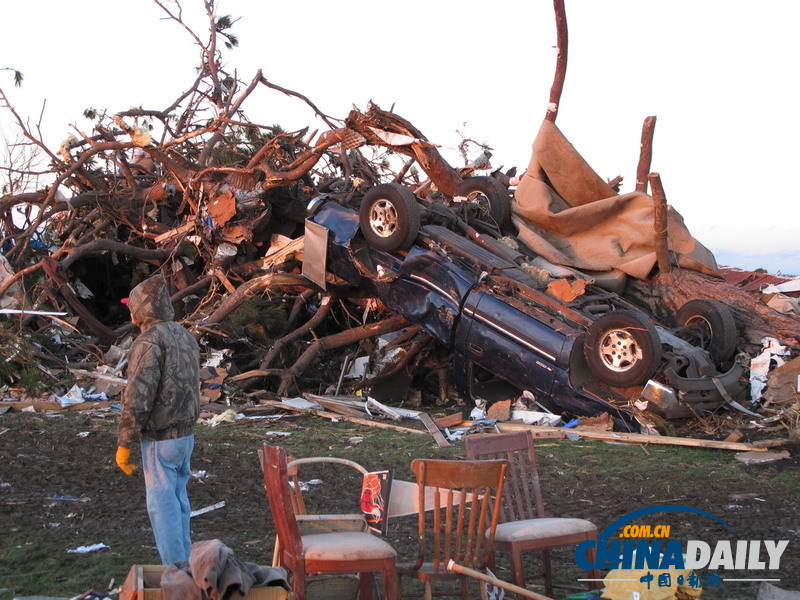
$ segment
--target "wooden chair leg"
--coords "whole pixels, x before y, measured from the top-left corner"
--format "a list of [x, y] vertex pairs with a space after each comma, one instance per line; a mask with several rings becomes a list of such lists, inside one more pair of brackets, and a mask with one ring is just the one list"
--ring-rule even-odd
[[542, 561], [544, 569], [545, 593], [546, 596], [552, 596], [553, 591], [552, 570], [549, 550], [542, 550]]
[[514, 584], [525, 589], [525, 577], [522, 553], [518, 548], [512, 547], [510, 554], [512, 570], [512, 577]]
[[383, 593], [383, 600], [399, 600], [400, 598], [399, 576], [394, 566], [390, 565], [382, 571], [381, 577]]
[[274, 549], [273, 553], [272, 566], [275, 567], [280, 566], [280, 555], [281, 553], [280, 540], [276, 534], [275, 538]]
[[373, 596], [373, 590], [374, 576], [372, 572], [361, 572], [359, 575], [360, 586], [359, 599], [368, 600], [372, 600]]
[[431, 600], [433, 599], [431, 582], [426, 580], [425, 582], [424, 580], [424, 585], [423, 600]]
[[459, 578], [460, 584], [461, 596], [462, 600], [469, 600], [469, 596], [468, 581], [467, 577], [463, 576]]
[[[591, 579], [588, 586], [590, 590], [599, 589], [603, 588], [602, 575], [601, 571], [595, 568], [587, 571], [588, 578]], [[595, 565], [596, 554], [596, 550], [593, 545], [586, 553], [587, 557], [591, 564]]]
[[487, 584], [481, 581], [477, 581], [476, 583], [477, 583], [479, 590], [479, 599], [482, 600], [488, 600], [488, 595]]
[[305, 583], [303, 577], [298, 577], [293, 574], [292, 579], [292, 589], [294, 596], [294, 600], [305, 600]]

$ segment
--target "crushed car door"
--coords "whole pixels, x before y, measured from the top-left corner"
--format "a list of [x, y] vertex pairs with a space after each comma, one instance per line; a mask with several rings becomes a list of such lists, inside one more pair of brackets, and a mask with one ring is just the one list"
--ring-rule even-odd
[[546, 395], [550, 394], [556, 371], [559, 367], [558, 360], [565, 341], [565, 336], [518, 307], [513, 306], [505, 297], [489, 293], [479, 289], [468, 296], [464, 305], [455, 341], [457, 352], [463, 353], [463, 358], [479, 365], [489, 372], [523, 390], [527, 389]]
[[451, 347], [453, 331], [457, 321], [462, 298], [474, 283], [474, 279], [470, 277], [458, 267], [427, 250], [412, 247], [400, 268], [396, 278], [388, 282], [376, 284], [380, 297], [390, 308], [413, 323], [420, 326], [430, 335], [448, 347]]

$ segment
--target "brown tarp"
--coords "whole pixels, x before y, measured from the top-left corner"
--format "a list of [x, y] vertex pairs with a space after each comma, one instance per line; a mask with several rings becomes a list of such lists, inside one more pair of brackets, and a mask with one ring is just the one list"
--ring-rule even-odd
[[[656, 262], [653, 228], [654, 200], [647, 194], [636, 192], [619, 195], [598, 176], [553, 123], [544, 121], [534, 143], [530, 164], [517, 188], [512, 206], [514, 223], [519, 229], [519, 239], [530, 248], [551, 262], [584, 270], [607, 272], [617, 269], [640, 279], [648, 278]], [[692, 237], [679, 213], [669, 206], [668, 213], [669, 246], [674, 260], [681, 267], [707, 273], [716, 273], [717, 265], [712, 253]]]

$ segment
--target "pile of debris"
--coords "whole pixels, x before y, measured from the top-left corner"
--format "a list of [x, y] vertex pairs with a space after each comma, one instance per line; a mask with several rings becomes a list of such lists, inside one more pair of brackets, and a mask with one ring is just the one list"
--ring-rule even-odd
[[[374, 105], [338, 120], [324, 114], [306, 97], [273, 84], [259, 72], [247, 83], [220, 67], [217, 42], [230, 25], [220, 17], [202, 51], [204, 69], [193, 86], [163, 110], [136, 108], [114, 114], [92, 111], [92, 134], [70, 137], [56, 150], [49, 149], [19, 117], [19, 131], [50, 165], [37, 173], [35, 156], [19, 155], [25, 164], [4, 165], [10, 180], [0, 201], [0, 387], [6, 400], [21, 408], [25, 400], [46, 400], [38, 406], [82, 407], [86, 401], [115, 403], [124, 380], [125, 354], [135, 332], [121, 299], [139, 282], [157, 272], [169, 278], [178, 320], [195, 334], [205, 350], [202, 393], [210, 405], [241, 406], [276, 401], [303, 392], [351, 396], [366, 390], [385, 414], [405, 405], [418, 412], [426, 404], [463, 406], [466, 401], [453, 382], [453, 349], [378, 294], [393, 277], [381, 264], [366, 287], [326, 267], [325, 258], [341, 232], [316, 225], [307, 207], [326, 204], [350, 209], [375, 226], [374, 241], [394, 235], [396, 201], [364, 202], [370, 191], [390, 183], [424, 207], [420, 209], [456, 231], [450, 247], [436, 242], [428, 249], [446, 256], [470, 242], [525, 272], [524, 289], [542, 288], [536, 297], [552, 313], [580, 321], [576, 307], [598, 285], [605, 297], [628, 301], [652, 318], [674, 326], [680, 307], [695, 299], [714, 299], [730, 306], [736, 326], [733, 348], [722, 359], [750, 371], [751, 394], [747, 401], [724, 394], [724, 405], [740, 417], [734, 426], [729, 412], [689, 412], [707, 427], [752, 427], [764, 432], [797, 432], [800, 410], [797, 381], [800, 325], [792, 300], [779, 307], [721, 279], [712, 255], [689, 235], [678, 214], [668, 208], [658, 174], [648, 174], [654, 118], [646, 119], [636, 192], [618, 194], [619, 180], [600, 180], [554, 125], [559, 91], [555, 91], [526, 172], [491, 170], [489, 147], [474, 148], [481, 156], [455, 169], [410, 121]], [[330, 130], [288, 132], [250, 122], [242, 109], [247, 99], [261, 86], [292, 96], [311, 107]], [[602, 402], [613, 413], [635, 414], [644, 429], [664, 424], [647, 410], [642, 384], [604, 387]], [[546, 410], [568, 422], [574, 415], [556, 409], [560, 399], [537, 396]], [[383, 247], [380, 251], [397, 254], [397, 264], [413, 252], [407, 247]], [[402, 234], [409, 247], [419, 232], [413, 229]], [[49, 183], [31, 188], [30, 172]], [[632, 213], [641, 227], [630, 229]], [[17, 115], [1, 89], [2, 101]], [[399, 222], [415, 216], [400, 212]], [[464, 156], [474, 149], [464, 141]]]

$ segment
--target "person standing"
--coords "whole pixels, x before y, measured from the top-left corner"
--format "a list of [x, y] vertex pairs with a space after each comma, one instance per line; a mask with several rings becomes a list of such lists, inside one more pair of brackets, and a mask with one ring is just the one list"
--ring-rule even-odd
[[190, 460], [194, 445], [194, 425], [199, 415], [199, 347], [192, 335], [174, 320], [174, 313], [165, 279], [157, 274], [135, 286], [127, 302], [132, 321], [141, 331], [129, 350], [127, 374], [128, 383], [123, 393], [122, 411], [117, 434], [116, 464], [128, 476], [138, 468], [129, 462], [131, 445], [138, 438], [140, 442], [147, 508], [160, 558], [164, 565], [188, 560], [191, 546], [190, 525], [190, 505], [187, 492], [187, 484], [190, 477]]

